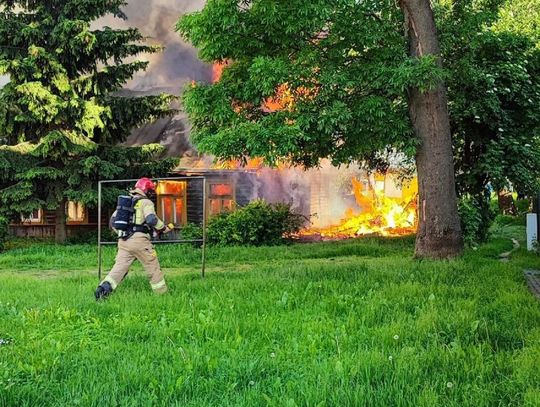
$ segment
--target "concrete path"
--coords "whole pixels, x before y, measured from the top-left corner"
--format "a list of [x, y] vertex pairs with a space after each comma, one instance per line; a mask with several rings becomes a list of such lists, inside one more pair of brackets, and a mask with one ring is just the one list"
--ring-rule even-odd
[[524, 270], [524, 274], [528, 284], [529, 288], [533, 294], [534, 295], [540, 300], [540, 271], [538, 270]]
[[511, 241], [512, 241], [513, 247], [510, 251], [502, 253], [499, 256], [499, 258], [501, 262], [508, 262], [511, 254], [516, 250], [519, 249], [520, 245], [518, 241], [516, 239], [512, 238]]

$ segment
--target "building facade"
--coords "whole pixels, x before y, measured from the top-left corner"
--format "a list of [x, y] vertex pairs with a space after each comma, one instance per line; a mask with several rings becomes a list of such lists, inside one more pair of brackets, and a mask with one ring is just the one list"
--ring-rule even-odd
[[[208, 217], [243, 206], [256, 197], [255, 173], [249, 171], [233, 170], [176, 170], [169, 177], [188, 177], [184, 180], [163, 180], [158, 182], [155, 205], [158, 216], [163, 219], [165, 223], [172, 223], [179, 228], [189, 223], [201, 224], [204, 216]], [[55, 236], [55, 226], [57, 222], [55, 210], [38, 209], [28, 216], [21, 216], [20, 221], [10, 224], [10, 232], [13, 236], [26, 237], [51, 238]], [[98, 224], [98, 207], [86, 207], [80, 203], [71, 201], [66, 203], [65, 211], [68, 238], [82, 233], [96, 231]], [[106, 226], [114, 209], [114, 205], [105, 205], [102, 209], [101, 225]], [[203, 206], [204, 194], [201, 176], [206, 178], [206, 202]], [[206, 214], [203, 213], [203, 207], [206, 207]], [[126, 184], [126, 190], [130, 187]]]

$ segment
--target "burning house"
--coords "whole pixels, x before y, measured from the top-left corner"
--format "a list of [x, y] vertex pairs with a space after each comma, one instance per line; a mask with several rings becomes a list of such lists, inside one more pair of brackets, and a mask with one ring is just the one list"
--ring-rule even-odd
[[[260, 198], [272, 202], [286, 202], [295, 211], [310, 217], [311, 221], [302, 234], [316, 238], [344, 238], [374, 233], [386, 235], [413, 233], [417, 225], [417, 188], [415, 179], [402, 182], [396, 172], [390, 171], [386, 174], [369, 174], [356, 167], [336, 168], [325, 162], [321, 168], [307, 171], [297, 168], [272, 169], [263, 166], [260, 160], [253, 160], [246, 169], [229, 162], [226, 168], [214, 166], [211, 158], [199, 155], [189, 140], [189, 125], [183, 112], [173, 117], [161, 119], [133, 131], [127, 141], [128, 146], [157, 143], [165, 146], [168, 156], [181, 157], [180, 167], [170, 176], [206, 176], [208, 189], [203, 195], [202, 184], [194, 180], [160, 182], [157, 193], [156, 210], [166, 223], [173, 223], [179, 228], [189, 223], [200, 224], [203, 218], [243, 206], [252, 200]], [[132, 96], [166, 92], [176, 94], [193, 80], [210, 82], [219, 80], [224, 65], [209, 66], [199, 61], [193, 48], [183, 42], [172, 29], [178, 16], [184, 12], [201, 8], [205, 1], [191, 2], [188, 10], [185, 3], [178, 0], [138, 0], [129, 2], [125, 11], [129, 20], [107, 19], [101, 24], [116, 27], [136, 26], [158, 44], [166, 46], [163, 53], [147, 56], [151, 61], [148, 71], [135, 77], [124, 92]], [[11, 233], [18, 236], [49, 237], [54, 236], [56, 219], [55, 211], [42, 210], [36, 211], [10, 227]], [[96, 229], [98, 224], [97, 208], [86, 208], [78, 202], [68, 202], [65, 208], [68, 236]], [[276, 97], [265, 101], [264, 108], [270, 111], [277, 110], [290, 103], [289, 92], [285, 84]], [[108, 208], [100, 221], [105, 225], [114, 208]], [[202, 199], [206, 195], [206, 215], [202, 211]]]
[[258, 196], [270, 202], [280, 201], [290, 204], [292, 209], [309, 217], [310, 222], [301, 233], [304, 237], [322, 239], [347, 238], [373, 234], [384, 235], [400, 235], [414, 233], [417, 227], [417, 201], [418, 189], [416, 179], [402, 179], [398, 171], [389, 171], [385, 174], [371, 174], [355, 166], [338, 168], [324, 162], [321, 168], [306, 171], [298, 168], [274, 169], [263, 168], [258, 172], [257, 181], [262, 187], [258, 191]]
[[[186, 177], [185, 180], [163, 180], [158, 183], [156, 202], [157, 213], [167, 223], [173, 223], [178, 229], [189, 223], [201, 224], [205, 215], [202, 208], [206, 207], [207, 218], [225, 211], [231, 211], [243, 206], [255, 199], [263, 199], [272, 203], [283, 202], [289, 204], [292, 210], [311, 220], [301, 235], [313, 239], [324, 239], [347, 238], [370, 234], [395, 235], [414, 233], [417, 226], [417, 189], [416, 180], [401, 180], [397, 174], [391, 171], [386, 174], [368, 174], [357, 167], [337, 168], [325, 163], [320, 169], [305, 170], [298, 168], [273, 169], [259, 165], [249, 168], [226, 169], [203, 167], [201, 163], [209, 161], [203, 157], [191, 168], [180, 168], [169, 175], [173, 177]], [[24, 237], [54, 237], [57, 212], [43, 209], [35, 211], [29, 217], [21, 217], [21, 221], [10, 226], [12, 235]], [[97, 209], [85, 207], [77, 202], [67, 202], [65, 207], [68, 236], [96, 230], [98, 223]], [[108, 207], [103, 212], [102, 224], [106, 225], [114, 207]], [[201, 175], [206, 178], [206, 193], [203, 193], [203, 184], [200, 180]], [[194, 156], [187, 156], [188, 161], [192, 161]], [[203, 207], [204, 196], [206, 201]]]

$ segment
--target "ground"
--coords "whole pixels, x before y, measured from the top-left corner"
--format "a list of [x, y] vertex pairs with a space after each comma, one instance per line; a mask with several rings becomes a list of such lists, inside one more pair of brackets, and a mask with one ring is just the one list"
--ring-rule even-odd
[[[353, 241], [256, 248], [210, 248], [207, 275], [203, 281], [198, 271], [200, 251], [191, 247], [166, 246], [158, 248], [171, 290], [168, 296], [154, 297], [140, 268], [135, 268], [111, 299], [97, 304], [92, 295], [97, 281], [94, 245], [60, 247], [48, 244], [28, 245], [17, 241], [0, 258], [0, 406], [9, 406], [327, 406], [540, 406], [540, 302], [529, 293], [521, 269], [540, 268], [540, 257], [517, 250], [506, 264], [498, 260], [498, 254], [511, 249], [510, 235], [522, 236], [522, 230], [509, 228], [477, 250], [469, 249], [460, 260], [438, 262], [412, 260], [414, 239], [361, 239]], [[107, 248], [104, 264], [111, 266], [115, 248]]]

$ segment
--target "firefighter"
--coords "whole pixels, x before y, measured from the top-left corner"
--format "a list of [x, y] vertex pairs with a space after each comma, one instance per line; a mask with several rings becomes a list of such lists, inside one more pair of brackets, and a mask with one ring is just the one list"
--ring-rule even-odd
[[[151, 236], [155, 230], [158, 233], [170, 233], [174, 228], [173, 224], [166, 225], [156, 214], [154, 204], [149, 197], [155, 194], [156, 185], [148, 178], [142, 178], [137, 181], [134, 189], [129, 192], [134, 202], [133, 209], [133, 224], [129, 226], [128, 232], [120, 235], [117, 254], [114, 266], [109, 273], [96, 289], [95, 293], [96, 301], [105, 298], [113, 292], [124, 278], [135, 259], [141, 262], [148, 277], [152, 288], [155, 293], [160, 294], [167, 292], [167, 286], [154, 248], [151, 242]], [[119, 209], [111, 216], [111, 225], [113, 225]]]

